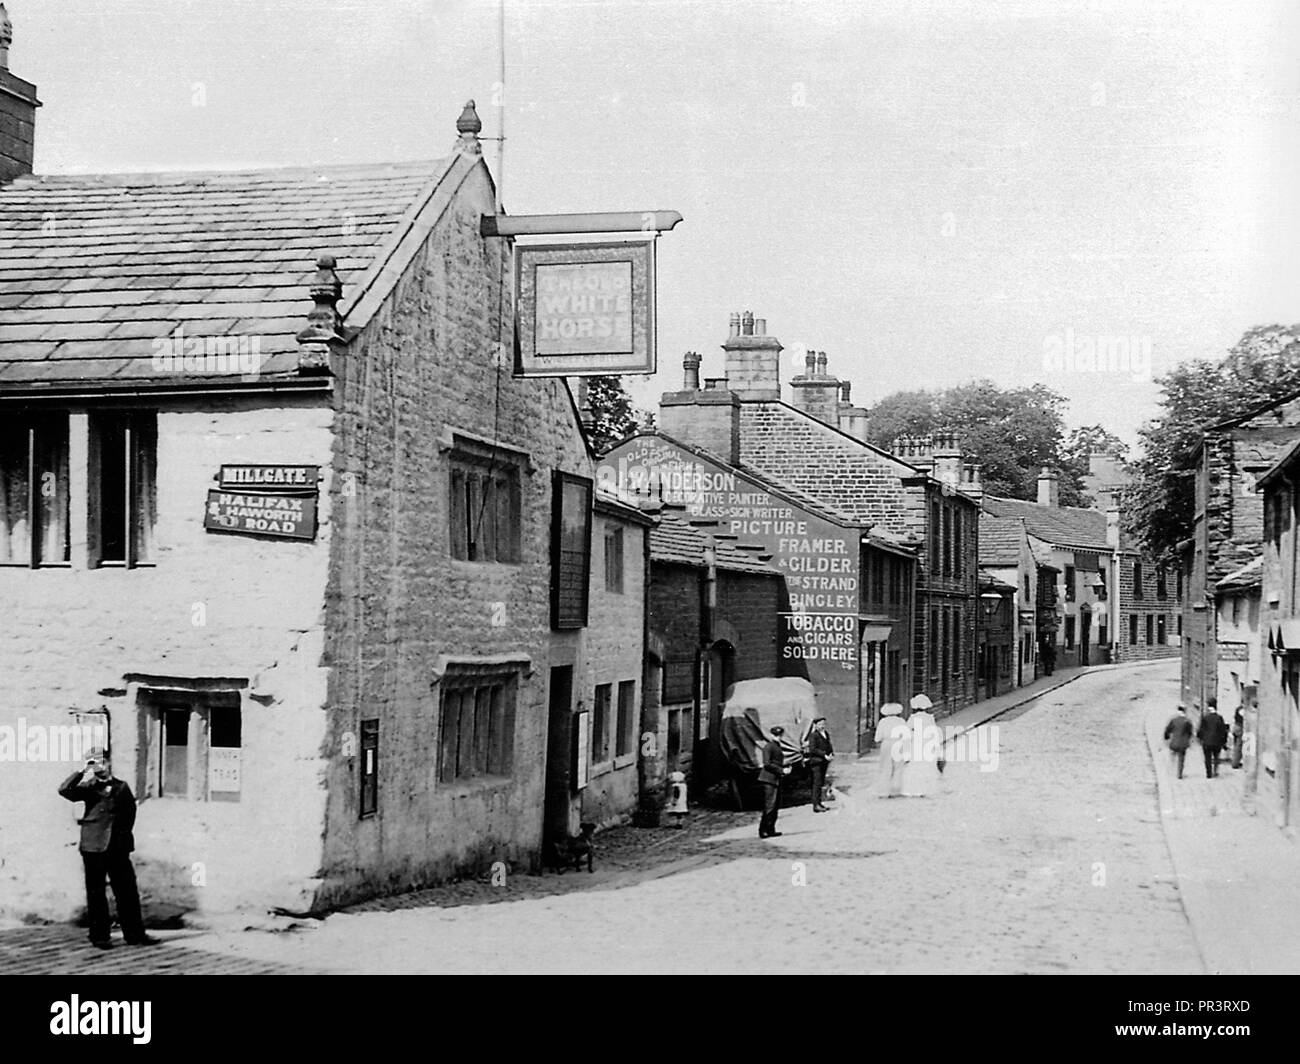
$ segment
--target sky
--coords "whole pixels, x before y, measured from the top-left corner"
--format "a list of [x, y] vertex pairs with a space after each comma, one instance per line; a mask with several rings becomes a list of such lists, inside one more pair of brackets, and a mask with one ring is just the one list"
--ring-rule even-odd
[[[983, 376], [1009, 388], [1043, 383], [1068, 398], [1069, 424], [1101, 423], [1128, 441], [1157, 410], [1157, 376], [1185, 358], [1221, 356], [1251, 325], [1300, 321], [1300, 10], [1295, 0], [1200, 1], [1033, 0], [505, 0], [505, 79], [501, 79], [497, 0], [6, 0], [15, 31], [10, 70], [38, 85], [37, 173], [211, 169], [431, 159], [448, 154], [462, 103], [475, 98], [487, 138], [505, 132], [503, 203], [508, 213], [677, 209], [685, 221], [658, 241], [658, 374], [627, 379], [637, 405], [652, 409], [660, 392], [681, 387], [683, 353], [703, 353], [702, 376], [720, 376], [729, 313], [750, 309], [784, 345], [782, 382], [803, 371], [805, 348], [826, 351], [829, 371], [853, 382], [853, 401], [866, 406], [899, 389], [940, 388]], [[484, 144], [490, 167], [498, 171], [495, 143]], [[1096, 368], [1088, 352], [1110, 352]]]

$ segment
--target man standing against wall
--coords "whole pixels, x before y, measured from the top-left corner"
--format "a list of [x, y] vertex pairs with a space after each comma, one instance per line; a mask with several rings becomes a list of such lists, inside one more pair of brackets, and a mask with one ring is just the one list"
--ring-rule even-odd
[[80, 821], [80, 850], [84, 867], [90, 942], [99, 949], [111, 948], [109, 913], [105, 881], [111, 882], [120, 922], [126, 942], [133, 945], [156, 945], [159, 941], [147, 935], [144, 929], [136, 880], [130, 857], [134, 847], [133, 830], [136, 814], [136, 802], [128, 784], [113, 777], [107, 751], [99, 748], [90, 751], [84, 771], [72, 773], [58, 788], [58, 793], [69, 801], [86, 803], [84, 814]]
[[782, 726], [773, 726], [770, 730], [770, 738], [763, 747], [763, 761], [759, 774], [759, 781], [763, 790], [763, 814], [760, 820], [759, 838], [779, 837], [782, 833], [775, 830], [779, 807], [780, 787], [783, 777], [791, 771], [784, 766], [784, 753], [779, 739], [784, 733]]

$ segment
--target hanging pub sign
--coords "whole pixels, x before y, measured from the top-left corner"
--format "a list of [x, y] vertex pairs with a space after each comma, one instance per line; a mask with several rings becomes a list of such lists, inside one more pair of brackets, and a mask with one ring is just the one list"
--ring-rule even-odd
[[280, 493], [242, 493], [209, 489], [204, 521], [205, 530], [216, 532], [308, 540], [314, 540], [317, 529], [317, 495], [291, 495]]
[[521, 245], [516, 247], [516, 304], [518, 311], [520, 377], [648, 374], [655, 373], [655, 273], [654, 240], [619, 243], [551, 245]]

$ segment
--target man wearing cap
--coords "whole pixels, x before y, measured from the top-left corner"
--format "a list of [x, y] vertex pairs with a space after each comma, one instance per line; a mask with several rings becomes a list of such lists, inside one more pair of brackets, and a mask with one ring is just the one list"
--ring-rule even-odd
[[759, 782], [763, 789], [764, 811], [759, 824], [759, 838], [779, 837], [782, 833], [775, 830], [778, 813], [780, 786], [783, 777], [791, 771], [784, 764], [784, 753], [779, 739], [784, 733], [782, 726], [773, 726], [770, 730], [770, 738], [763, 746], [763, 763], [759, 773]]
[[84, 815], [80, 819], [80, 850], [84, 867], [90, 942], [99, 949], [111, 948], [109, 913], [105, 885], [106, 878], [111, 884], [125, 941], [133, 945], [154, 945], [159, 941], [147, 935], [144, 929], [136, 880], [130, 857], [134, 847], [133, 830], [136, 814], [136, 802], [128, 784], [113, 777], [107, 751], [99, 747], [89, 752], [84, 770], [72, 773], [58, 788], [58, 793], [68, 801], [85, 803]]
[[824, 717], [817, 717], [812, 723], [812, 728], [806, 740], [806, 758], [810, 771], [813, 790], [813, 812], [828, 811], [827, 807], [821, 803], [829, 760], [833, 758], [833, 748]]

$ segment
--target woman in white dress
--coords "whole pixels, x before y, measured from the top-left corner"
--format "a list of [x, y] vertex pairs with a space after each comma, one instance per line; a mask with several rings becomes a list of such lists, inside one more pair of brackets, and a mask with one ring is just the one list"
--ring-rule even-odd
[[880, 708], [880, 719], [873, 738], [880, 750], [877, 777], [874, 793], [879, 797], [891, 798], [903, 794], [904, 776], [911, 747], [909, 727], [902, 717], [903, 707], [897, 703], [889, 703]]
[[934, 706], [926, 694], [918, 694], [909, 702], [913, 711], [908, 721], [910, 758], [904, 770], [902, 793], [907, 796], [925, 796], [938, 785], [939, 763], [943, 756], [943, 739], [934, 717], [929, 711]]

